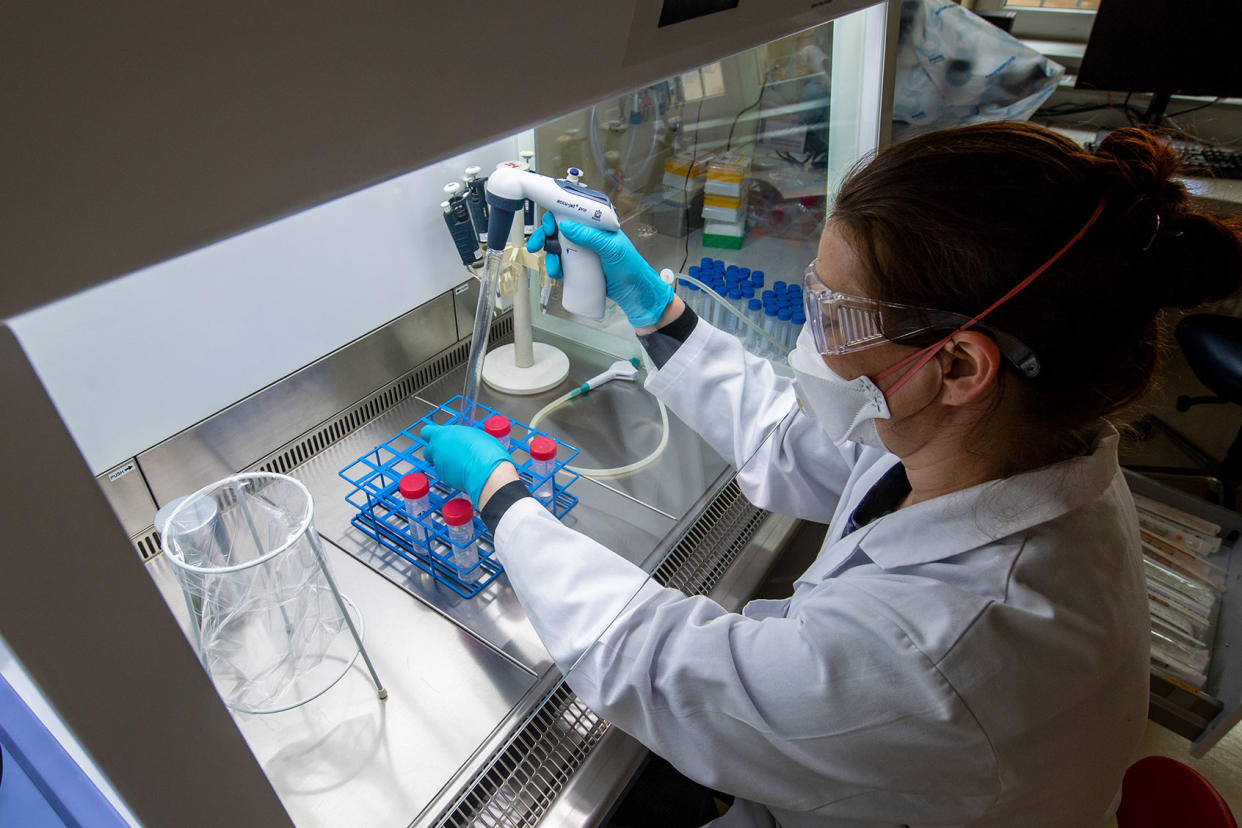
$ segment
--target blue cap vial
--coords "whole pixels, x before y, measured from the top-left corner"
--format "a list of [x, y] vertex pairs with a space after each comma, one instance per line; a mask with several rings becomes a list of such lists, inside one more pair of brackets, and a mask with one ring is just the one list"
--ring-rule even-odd
[[754, 288], [743, 283], [739, 289], [743, 297], [749, 300], [754, 297]]
[[791, 309], [787, 308], [781, 308], [777, 314], [778, 318], [782, 321], [788, 321], [792, 318], [792, 313]]
[[786, 292], [787, 288], [787, 284], [783, 281], [775, 281], [772, 287], [774, 291], [778, 293]]
[[728, 298], [735, 301], [740, 300], [742, 297], [741, 291], [734, 289], [728, 290]]
[[706, 268], [711, 266], [713, 261], [710, 257], [702, 257], [700, 261], [701, 267]]
[[753, 312], [762, 310], [762, 304], [761, 300], [757, 299], [750, 299], [748, 305], [748, 309]]
[[791, 322], [795, 325], [800, 326], [806, 323], [806, 319], [805, 314], [800, 311], [795, 311], [791, 316]]

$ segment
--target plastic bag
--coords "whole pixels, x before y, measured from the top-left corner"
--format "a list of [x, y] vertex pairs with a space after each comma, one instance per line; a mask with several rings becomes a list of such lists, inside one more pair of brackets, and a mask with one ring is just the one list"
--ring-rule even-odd
[[1065, 69], [1005, 32], [948, 0], [903, 0], [894, 97], [894, 140], [903, 140], [925, 132], [984, 121], [1025, 120], [1053, 93]]

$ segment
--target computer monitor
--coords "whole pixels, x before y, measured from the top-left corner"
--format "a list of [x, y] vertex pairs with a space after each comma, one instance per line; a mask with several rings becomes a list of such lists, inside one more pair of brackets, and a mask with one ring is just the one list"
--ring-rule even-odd
[[1172, 94], [1220, 97], [1242, 96], [1242, 60], [1239, 55], [1239, 34], [1242, 30], [1242, 0], [1102, 0], [1095, 19], [1075, 87], [1127, 93], [1154, 93], [1145, 117], [1150, 124], [1160, 123]]

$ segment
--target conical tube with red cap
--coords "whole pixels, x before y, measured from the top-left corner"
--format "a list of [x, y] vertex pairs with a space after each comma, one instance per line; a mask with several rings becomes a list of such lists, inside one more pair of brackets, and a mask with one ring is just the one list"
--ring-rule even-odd
[[477, 543], [474, 539], [474, 530], [473, 523], [474, 511], [469, 499], [457, 498], [445, 502], [441, 514], [448, 531], [451, 543], [453, 562], [464, 572], [469, 572], [479, 561]]
[[426, 531], [418, 519], [432, 508], [429, 502], [429, 480], [424, 474], [413, 472], [405, 475], [400, 479], [398, 489], [404, 501], [410, 535], [416, 541], [425, 543]]
[[538, 483], [533, 495], [551, 509], [555, 496], [555, 462], [557, 451], [556, 442], [548, 437], [536, 436], [530, 440], [529, 451], [532, 461], [531, 471], [536, 478], [545, 478]]

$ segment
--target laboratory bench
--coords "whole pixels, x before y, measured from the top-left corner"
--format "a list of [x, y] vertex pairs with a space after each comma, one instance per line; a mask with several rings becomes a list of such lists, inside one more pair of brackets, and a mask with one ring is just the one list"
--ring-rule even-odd
[[[232, 712], [236, 723], [292, 819], [298, 826], [513, 825], [579, 825], [596, 823], [607, 813], [645, 761], [645, 749], [579, 703], [540, 642], [503, 574], [472, 598], [464, 598], [386, 549], [350, 523], [358, 509], [345, 499], [354, 487], [339, 472], [462, 390], [470, 314], [458, 313], [459, 340], [292, 440], [267, 452], [247, 469], [285, 473], [303, 482], [314, 499], [314, 523], [339, 590], [358, 606], [366, 649], [389, 696], [381, 701], [360, 658], [328, 692], [291, 710], [261, 715]], [[648, 467], [626, 476], [598, 481], [582, 476], [567, 490], [579, 499], [563, 521], [679, 589], [710, 595], [729, 609], [739, 609], [798, 526], [798, 521], [757, 509], [740, 496], [731, 466], [670, 411], [668, 446]], [[207, 456], [213, 439], [232, 445], [238, 432], [263, 431], [260, 418], [272, 412], [272, 399], [289, 400], [290, 388], [319, 388], [364, 364], [393, 364], [392, 343], [427, 336], [433, 312], [443, 324], [446, 300], [395, 321], [406, 333], [381, 330], [225, 411], [140, 458], [147, 473], [168, 469], [169, 478], [150, 485], [166, 501], [178, 486], [204, 485], [223, 460]], [[639, 382], [614, 381], [550, 414], [537, 427], [580, 451], [573, 463], [582, 468], [608, 468], [651, 454], [660, 441], [660, 410]], [[607, 368], [618, 356], [536, 329], [536, 340], [553, 342], [570, 356], [570, 377], [559, 386], [538, 396], [510, 397], [483, 388], [478, 401], [522, 423], [560, 395]], [[134, 539], [152, 576], [184, 631], [190, 620], [172, 564], [159, 551], [149, 520]], [[493, 342], [511, 338], [512, 317], [505, 314], [493, 323]], [[475, 289], [452, 298], [459, 311], [472, 303]], [[189, 468], [203, 481], [185, 479]]]

